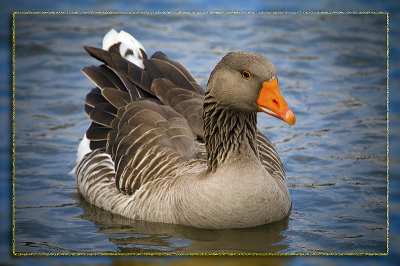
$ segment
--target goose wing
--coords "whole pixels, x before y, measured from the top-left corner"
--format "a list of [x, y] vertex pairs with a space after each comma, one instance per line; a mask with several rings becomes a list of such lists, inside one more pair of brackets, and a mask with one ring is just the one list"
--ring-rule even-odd
[[264, 167], [271, 175], [277, 179], [284, 181], [286, 178], [284, 168], [281, 161], [279, 156], [271, 141], [261, 132], [257, 129], [257, 142], [259, 153], [261, 163]]
[[[125, 59], [111, 47], [109, 51], [91, 47], [84, 47], [91, 55], [104, 63], [103, 65], [86, 67], [82, 70], [97, 86], [86, 96], [85, 109], [92, 122], [86, 133], [86, 137], [90, 140], [90, 149], [95, 150], [100, 149], [109, 154], [114, 164], [116, 186], [121, 192], [132, 194], [141, 186], [148, 181], [168, 175], [178, 164], [187, 162], [194, 158], [202, 158], [206, 152], [201, 142], [203, 137], [202, 118], [202, 103], [204, 91], [187, 70], [180, 64], [171, 60], [161, 52], [156, 53], [149, 59], [144, 58], [144, 70]], [[87, 160], [97, 156], [85, 156], [82, 165], [91, 165]]]

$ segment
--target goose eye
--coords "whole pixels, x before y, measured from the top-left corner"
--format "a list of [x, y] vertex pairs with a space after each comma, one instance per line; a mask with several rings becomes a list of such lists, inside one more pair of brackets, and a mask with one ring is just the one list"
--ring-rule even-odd
[[243, 78], [245, 79], [249, 79], [251, 76], [250, 72], [246, 71], [244, 71], [241, 73]]

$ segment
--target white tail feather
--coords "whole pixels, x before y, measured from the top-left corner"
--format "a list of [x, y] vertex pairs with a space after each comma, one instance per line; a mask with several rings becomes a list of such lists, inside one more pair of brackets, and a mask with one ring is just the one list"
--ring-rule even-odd
[[83, 157], [88, 153], [92, 151], [90, 148], [90, 142], [86, 136], [86, 133], [83, 138], [78, 147], [77, 158], [77, 164], [79, 164]]
[[92, 151], [90, 148], [90, 141], [87, 139], [86, 134], [85, 134], [78, 147], [76, 163], [75, 167], [73, 168], [69, 174], [76, 177], [76, 173], [77, 167], [80, 163], [84, 156]]
[[[140, 49], [146, 52], [144, 46], [130, 34], [122, 30], [119, 33], [112, 28], [103, 38], [103, 47], [102, 45], [103, 50], [107, 50], [113, 45], [117, 43], [121, 43], [120, 46], [120, 52], [121, 56], [143, 69], [144, 68], [142, 51]], [[128, 49], [132, 51], [132, 53], [128, 52], [127, 53]]]

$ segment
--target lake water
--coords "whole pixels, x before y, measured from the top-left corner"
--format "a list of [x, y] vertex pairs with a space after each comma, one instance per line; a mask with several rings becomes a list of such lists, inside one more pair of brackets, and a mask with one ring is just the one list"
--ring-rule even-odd
[[[135, 253], [158, 252], [191, 253], [385, 253], [387, 236], [386, 79], [386, 15], [339, 15], [209, 14], [41, 15], [21, 15], [16, 15], [15, 95], [15, 251], [21, 253], [47, 253], [114, 252]], [[297, 119], [296, 125], [291, 127], [278, 120], [264, 114], [258, 115], [258, 126], [273, 142], [280, 155], [286, 170], [287, 180], [293, 203], [292, 215], [284, 221], [255, 228], [226, 230], [203, 230], [177, 225], [137, 222], [111, 214], [86, 203], [77, 192], [75, 179], [69, 174], [75, 163], [77, 146], [90, 123], [83, 109], [84, 97], [94, 85], [80, 72], [81, 67], [99, 63], [83, 51], [82, 45], [101, 47], [102, 36], [111, 28], [123, 29], [141, 41], [150, 55], [160, 49], [171, 58], [184, 64], [204, 87], [210, 72], [224, 54], [234, 50], [248, 50], [263, 54], [276, 66], [280, 83], [280, 90]]]

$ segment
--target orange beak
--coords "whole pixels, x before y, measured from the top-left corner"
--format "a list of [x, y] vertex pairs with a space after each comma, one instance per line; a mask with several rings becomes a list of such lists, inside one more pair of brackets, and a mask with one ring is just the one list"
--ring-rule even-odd
[[279, 92], [278, 83], [277, 79], [273, 79], [267, 82], [263, 82], [263, 86], [259, 94], [257, 101], [256, 101], [258, 109], [259, 110], [284, 121], [290, 125], [294, 125], [296, 121], [295, 117], [292, 111], [288, 107], [286, 102]]

